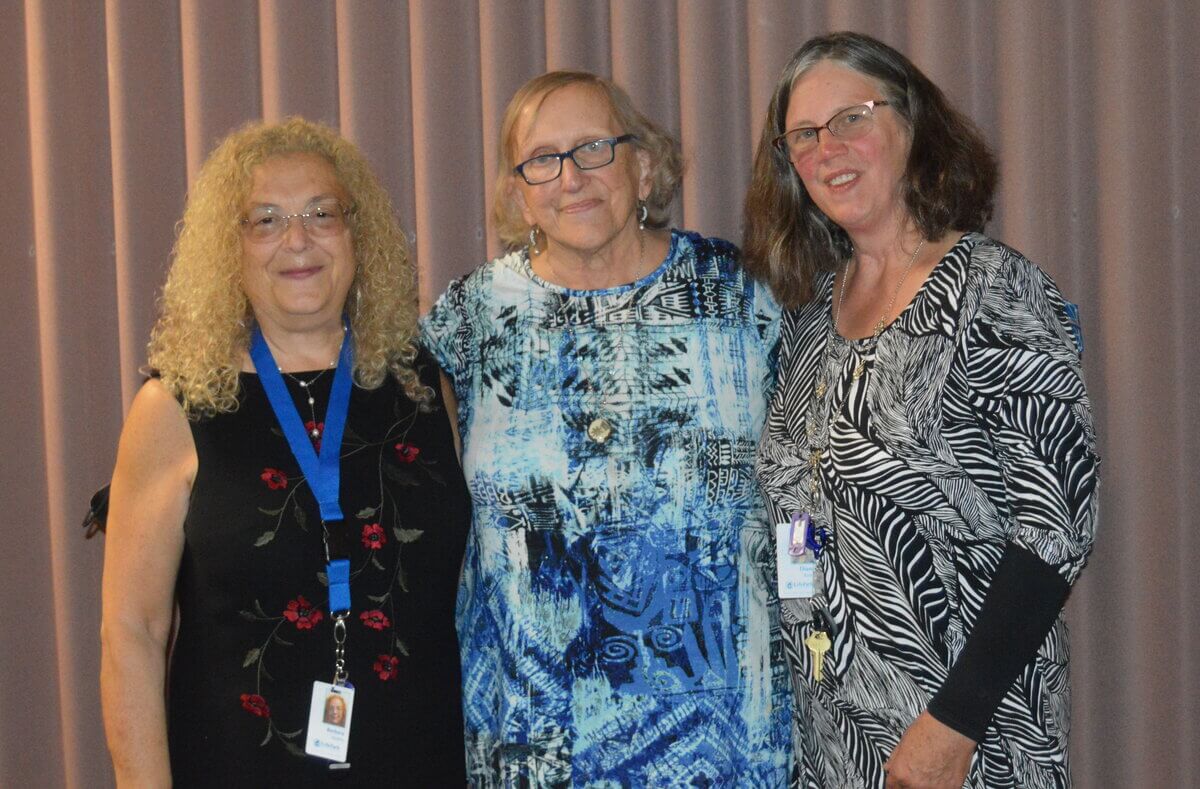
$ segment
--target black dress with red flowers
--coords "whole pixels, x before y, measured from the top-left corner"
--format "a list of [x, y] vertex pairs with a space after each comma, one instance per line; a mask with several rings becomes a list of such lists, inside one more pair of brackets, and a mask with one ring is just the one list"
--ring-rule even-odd
[[[328, 611], [322, 526], [316, 501], [287, 444], [256, 375], [242, 374], [239, 410], [191, 423], [199, 464], [184, 528], [186, 539], [177, 589], [181, 617], [169, 679], [169, 740], [175, 786], [461, 786], [465, 784], [459, 661], [453, 610], [471, 510], [440, 396], [433, 412], [420, 412], [391, 377], [375, 391], [353, 387], [342, 449], [341, 505], [350, 531], [352, 607], [346, 649], [350, 683], [356, 688], [347, 769], [330, 769], [329, 762], [303, 753], [313, 680], [331, 681], [334, 663], [333, 627]], [[320, 429], [334, 375], [315, 372], [284, 377], [303, 420]], [[438, 393], [436, 367], [423, 355], [418, 362], [424, 381]], [[307, 390], [297, 383], [315, 378]]]

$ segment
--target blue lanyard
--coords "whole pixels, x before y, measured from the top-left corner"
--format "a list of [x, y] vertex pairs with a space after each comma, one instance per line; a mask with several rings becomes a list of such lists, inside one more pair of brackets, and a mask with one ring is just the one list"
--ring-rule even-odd
[[[250, 353], [268, 400], [296, 461], [314, 493], [326, 528], [344, 519], [339, 500], [341, 447], [348, 410], [352, 379], [353, 354], [351, 335], [347, 332], [340, 352], [324, 423], [320, 454], [316, 452], [260, 329], [256, 326], [252, 334]], [[326, 543], [329, 605], [332, 614], [350, 611], [349, 560], [342, 556], [330, 558]]]

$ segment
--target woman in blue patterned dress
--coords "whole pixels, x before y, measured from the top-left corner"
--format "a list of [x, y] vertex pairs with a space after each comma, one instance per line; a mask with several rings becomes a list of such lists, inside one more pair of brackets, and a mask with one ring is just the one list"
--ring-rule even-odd
[[453, 388], [474, 515], [458, 611], [469, 778], [478, 786], [778, 786], [786, 783], [790, 759], [790, 694], [770, 585], [771, 540], [753, 474], [753, 458], [773, 378], [778, 309], [766, 291], [743, 275], [734, 246], [724, 241], [663, 227], [682, 172], [677, 143], [635, 109], [622, 89], [590, 73], [554, 72], [533, 79], [512, 97], [502, 125], [494, 218], [509, 252], [452, 284], [423, 323], [423, 334]]
[[905, 56], [869, 37], [841, 32], [808, 41], [784, 69], [770, 104], [746, 209], [746, 260], [789, 309], [783, 320], [780, 376], [759, 453], [758, 474], [781, 522], [794, 521], [796, 557], [779, 563], [784, 575], [810, 573], [781, 606], [785, 639], [796, 679], [802, 785], [812, 787], [1054, 787], [1067, 785], [1068, 659], [1061, 608], [1092, 547], [1096, 508], [1096, 446], [1073, 312], [1048, 276], [1021, 255], [978, 232], [990, 217], [997, 165], [976, 130]]

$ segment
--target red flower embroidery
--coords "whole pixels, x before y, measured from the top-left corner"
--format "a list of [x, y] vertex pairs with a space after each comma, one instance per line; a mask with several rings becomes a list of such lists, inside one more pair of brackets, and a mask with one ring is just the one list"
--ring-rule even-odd
[[364, 625], [370, 628], [378, 630], [382, 630], [390, 626], [390, 621], [386, 615], [379, 609], [374, 609], [360, 613], [360, 618]]
[[397, 657], [393, 655], [386, 655], [380, 654], [374, 663], [373, 668], [377, 673], [381, 681], [387, 681], [395, 677], [398, 673], [397, 669], [399, 661]]
[[396, 444], [394, 448], [396, 452], [397, 458], [401, 463], [411, 463], [415, 461], [420, 453], [420, 448], [411, 444], [402, 442]]
[[287, 478], [282, 471], [273, 468], [267, 467], [263, 471], [260, 477], [271, 490], [286, 489], [288, 484]]
[[387, 540], [386, 534], [379, 523], [373, 523], [364, 525], [361, 539], [364, 546], [369, 549], [376, 550], [381, 548], [386, 544]]
[[311, 629], [324, 618], [322, 611], [311, 606], [304, 596], [300, 595], [295, 599], [291, 600], [283, 612], [284, 618], [295, 624], [297, 629]]
[[[305, 430], [313, 444], [315, 451], [319, 453], [321, 449], [321, 437], [324, 433], [324, 422], [317, 423], [311, 420], [305, 423]], [[313, 435], [314, 429], [317, 434], [315, 438]]]
[[270, 709], [265, 699], [261, 695], [243, 693], [240, 697], [242, 706], [245, 710], [258, 717], [266, 718], [270, 718]]

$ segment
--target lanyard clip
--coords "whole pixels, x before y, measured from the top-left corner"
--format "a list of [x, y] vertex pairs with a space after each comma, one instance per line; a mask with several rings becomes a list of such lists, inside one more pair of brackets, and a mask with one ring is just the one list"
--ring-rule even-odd
[[347, 630], [345, 622], [349, 612], [343, 611], [333, 615], [333, 628], [335, 659], [334, 673], [332, 684], [336, 686], [344, 686], [349, 678], [345, 665], [345, 644], [347, 636]]
[[788, 554], [793, 557], [801, 557], [805, 555], [812, 529], [812, 521], [810, 513], [792, 513], [788, 550]]

